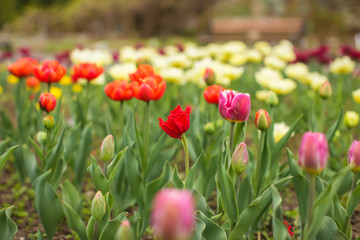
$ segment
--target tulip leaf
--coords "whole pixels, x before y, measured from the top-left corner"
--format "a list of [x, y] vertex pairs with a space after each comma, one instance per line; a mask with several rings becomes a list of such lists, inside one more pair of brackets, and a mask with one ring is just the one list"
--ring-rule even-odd
[[344, 115], [344, 111], [342, 107], [339, 115], [337, 119], [333, 124], [328, 130], [326, 134], [327, 140], [329, 145], [331, 143], [334, 137], [336, 132], [340, 125], [340, 124], [342, 121]]
[[241, 182], [240, 183], [239, 189], [238, 191], [237, 202], [239, 213], [239, 214], [249, 205], [251, 201], [251, 197], [252, 189], [251, 183], [249, 175], [245, 175]]
[[198, 171], [200, 165], [201, 159], [202, 161], [204, 151], [203, 150], [197, 159], [195, 163], [191, 168], [189, 172], [189, 174], [185, 182], [185, 188], [192, 190], [193, 188], [195, 176], [197, 171]]
[[62, 205], [56, 194], [49, 183], [47, 181], [49, 178], [51, 173], [51, 169], [40, 176], [35, 180], [33, 184], [35, 191], [36, 196], [35, 201], [36, 210], [38, 211], [40, 219], [43, 225], [49, 239], [52, 239], [56, 230], [57, 226], [60, 222], [63, 216]]
[[272, 200], [273, 204], [272, 213], [272, 223], [274, 235], [274, 239], [281, 240], [288, 240], [290, 239], [290, 235], [286, 227], [282, 218], [282, 205], [281, 207], [282, 200], [281, 196], [278, 190], [273, 186], [271, 186], [272, 194]]
[[0, 171], [2, 170], [5, 165], [7, 161], [11, 156], [15, 149], [19, 147], [19, 145], [18, 145], [11, 147], [6, 150], [6, 152], [1, 155], [0, 156]]
[[147, 167], [145, 171], [145, 177], [146, 182], [152, 181], [153, 179], [157, 177], [157, 174], [152, 174], [152, 172], [153, 172], [159, 169], [159, 164], [161, 167], [166, 159], [161, 159], [159, 156], [160, 151], [164, 148], [165, 141], [167, 140], [167, 134], [163, 133], [162, 134], [158, 140], [156, 142], [155, 146], [154, 146], [148, 159], [148, 162]]
[[128, 148], [129, 147], [125, 147], [118, 153], [114, 159], [108, 166], [108, 170], [107, 175], [108, 173], [108, 179], [109, 185], [111, 185], [118, 170], [121, 164], [121, 160], [126, 152]]
[[235, 145], [236, 147], [239, 143], [244, 141], [245, 140], [247, 125], [247, 121], [243, 122], [240, 122], [236, 124], [234, 135], [234, 139], [232, 149], [235, 149]]
[[8, 207], [10, 208], [5, 208], [1, 210], [0, 211], [0, 239], [5, 239], [3, 240], [10, 239], [8, 240], [13, 239], [14, 235], [17, 233], [18, 229], [18, 228], [14, 221], [10, 218], [13, 207]]
[[88, 238], [86, 232], [86, 227], [84, 222], [83, 222], [78, 214], [70, 205], [63, 201], [62, 204], [63, 209], [69, 228], [75, 230], [81, 240], [87, 240]]
[[348, 199], [346, 211], [347, 216], [350, 217], [351, 217], [357, 206], [360, 200], [360, 185], [359, 183], [350, 195]]
[[50, 151], [49, 155], [46, 157], [45, 162], [45, 170], [47, 171], [50, 169], [54, 168], [56, 165], [61, 156], [62, 145], [64, 137], [64, 129], [63, 129], [57, 142], [56, 146], [52, 149]]
[[178, 174], [177, 166], [175, 166], [173, 171], [172, 180], [173, 183], [175, 187], [179, 189], [183, 189], [184, 188], [184, 184], [180, 178]]
[[224, 229], [210, 219], [204, 214], [201, 211], [197, 210], [196, 213], [197, 224], [196, 231], [196, 239], [213, 240], [226, 240], [227, 238], [226, 231], [225, 233]]
[[288, 149], [287, 150], [288, 162], [291, 175], [293, 176], [292, 182], [293, 182], [296, 194], [298, 200], [299, 210], [300, 219], [302, 224], [304, 224], [306, 220], [307, 216], [308, 199], [309, 183], [306, 177], [302, 175], [298, 166], [298, 165], [293, 158], [293, 156], [292, 152]]
[[344, 227], [345, 220], [347, 212], [341, 204], [338, 198], [334, 198], [333, 203], [333, 215], [331, 216], [336, 223], [339, 229], [343, 229]]
[[349, 170], [349, 167], [343, 169], [336, 173], [329, 184], [316, 200], [314, 205], [312, 217], [311, 221], [311, 225], [305, 227], [304, 235], [305, 239], [309, 239], [309, 240], [313, 239], [318, 233], [320, 229], [321, 225], [324, 220], [326, 214], [332, 204], [332, 199], [334, 198], [344, 179]]
[[145, 202], [147, 203], [151, 203], [155, 194], [164, 186], [171, 180], [171, 170], [169, 164], [165, 164], [163, 168], [163, 170], [162, 175], [150, 182], [146, 185]]
[[28, 138], [30, 142], [34, 149], [36, 156], [38, 156], [41, 160], [43, 157], [43, 151], [41, 147], [42, 146], [38, 146], [40, 145], [34, 141], [29, 135]]
[[96, 189], [101, 191], [104, 196], [109, 190], [110, 189], [109, 184], [101, 169], [98, 165], [97, 161], [94, 156], [91, 156], [92, 162], [93, 163], [89, 166], [88, 170], [91, 176]]
[[99, 238], [99, 240], [102, 240], [115, 239], [115, 235], [117, 231], [120, 226], [122, 221], [126, 219], [127, 212], [122, 212], [122, 213], [112, 220], [110, 220], [102, 232]]
[[334, 220], [331, 218], [327, 216], [325, 216], [325, 217], [321, 223], [320, 227], [319, 232], [316, 236], [316, 240], [346, 240], [348, 239], [345, 234], [340, 231], [339, 230]]
[[81, 197], [75, 186], [67, 179], [62, 183], [61, 187], [62, 191], [62, 196], [63, 202], [65, 202], [69, 205], [79, 214], [81, 214], [82, 208], [82, 202]]

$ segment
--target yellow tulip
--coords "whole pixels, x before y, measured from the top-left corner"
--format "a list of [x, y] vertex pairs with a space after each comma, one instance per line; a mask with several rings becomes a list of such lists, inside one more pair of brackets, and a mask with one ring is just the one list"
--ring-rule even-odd
[[7, 82], [10, 84], [17, 84], [19, 82], [19, 78], [11, 74], [9, 74], [7, 78]]
[[50, 94], [51, 93], [56, 97], [54, 98], [59, 99], [61, 97], [62, 93], [62, 91], [59, 87], [51, 86], [50, 90]]
[[360, 104], [360, 88], [352, 92], [352, 96], [355, 102], [359, 104]]

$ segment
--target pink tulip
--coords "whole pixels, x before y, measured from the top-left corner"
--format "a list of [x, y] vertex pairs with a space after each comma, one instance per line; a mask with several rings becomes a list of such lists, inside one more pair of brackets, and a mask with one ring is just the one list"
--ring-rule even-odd
[[299, 151], [299, 163], [298, 161], [299, 166], [303, 168], [307, 172], [312, 174], [316, 174], [322, 172], [327, 165], [329, 156], [329, 152], [328, 145], [326, 137], [323, 133], [315, 132], [307, 132], [303, 135]]
[[151, 215], [151, 224], [153, 228], [155, 236], [160, 240], [187, 240], [191, 238], [192, 234], [192, 230], [194, 226], [194, 219], [193, 215], [195, 210], [195, 203], [191, 192], [187, 190], [172, 189], [168, 188], [169, 189], [164, 189], [158, 192], [154, 198], [152, 214]]
[[242, 122], [247, 121], [250, 113], [251, 106], [250, 95], [246, 93], [247, 94], [237, 92], [232, 90], [225, 90], [221, 92], [220, 91], [219, 100], [219, 111], [222, 117], [228, 121], [233, 122]]
[[352, 171], [355, 172], [360, 172], [360, 141], [354, 140], [350, 147], [348, 151], [348, 155], [347, 156], [349, 165], [353, 166], [352, 167]]

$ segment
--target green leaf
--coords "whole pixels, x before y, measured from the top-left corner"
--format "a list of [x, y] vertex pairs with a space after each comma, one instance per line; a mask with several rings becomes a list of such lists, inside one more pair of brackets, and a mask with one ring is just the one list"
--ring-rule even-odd
[[10, 218], [13, 207], [8, 207], [10, 208], [7, 208], [0, 210], [0, 239], [8, 240], [13, 239], [14, 235], [17, 233], [18, 229], [14, 221]]
[[293, 156], [292, 152], [288, 149], [287, 148], [287, 153], [290, 172], [293, 177], [292, 181], [294, 185], [295, 190], [298, 201], [300, 219], [302, 224], [304, 224], [307, 218], [308, 199], [309, 183], [306, 177], [302, 175], [298, 166], [298, 165], [293, 158]]
[[29, 139], [31, 144], [34, 148], [36, 154], [41, 160], [43, 157], [43, 151], [41, 147], [40, 145], [39, 147], [39, 143], [38, 145], [29, 135], [28, 138]]
[[244, 141], [245, 140], [247, 125], [247, 121], [243, 122], [240, 122], [236, 124], [234, 135], [234, 139], [233, 143], [234, 145], [232, 149], [235, 149], [235, 145], [236, 147], [239, 143]]
[[73, 184], [67, 179], [62, 183], [61, 187], [62, 191], [61, 192], [63, 201], [70, 205], [78, 214], [81, 214], [82, 206], [82, 201], [81, 197], [79, 193]]
[[114, 239], [114, 237], [122, 221], [126, 219], [126, 216], [127, 212], [120, 213], [117, 217], [110, 221], [109, 221], [107, 225], [102, 232], [99, 238], [99, 240], [103, 240]]
[[22, 148], [22, 152], [24, 161], [26, 168], [27, 173], [29, 176], [32, 183], [41, 173], [41, 171], [39, 170], [37, 161], [35, 156], [31, 150], [29, 149], [27, 145], [23, 145]]
[[210, 219], [204, 214], [200, 211], [196, 211], [196, 216], [197, 222], [198, 222], [196, 231], [199, 236], [203, 239], [208, 240], [226, 240], [227, 238], [226, 233], [223, 228], [222, 228], [217, 224]]
[[56, 194], [47, 181], [51, 173], [51, 169], [38, 177], [35, 181], [33, 185], [35, 189], [35, 195], [36, 193], [35, 201], [35, 205], [42, 223], [49, 239], [52, 239], [56, 230], [57, 226], [60, 222], [63, 216], [62, 205]]
[[88, 238], [86, 232], [86, 228], [85, 224], [77, 213], [70, 205], [63, 201], [62, 203], [63, 209], [69, 228], [75, 230], [81, 240], [87, 240]]
[[6, 150], [6, 152], [1, 155], [0, 158], [0, 171], [2, 170], [5, 165], [5, 164], [7, 161], [11, 156], [13, 152], [19, 145], [15, 145], [17, 146], [10, 147], [10, 148]]
[[333, 198], [336, 197], [336, 194], [349, 170], [349, 167], [347, 167], [335, 174], [330, 183], [326, 188], [319, 196], [315, 202], [312, 216], [311, 225], [305, 228], [304, 235], [305, 239], [312, 239], [316, 236], [320, 229], [322, 223], [329, 208], [331, 207]]
[[272, 194], [273, 209], [272, 210], [272, 223], [274, 235], [274, 239], [281, 240], [288, 240], [290, 239], [290, 235], [286, 227], [282, 218], [282, 205], [281, 207], [282, 200], [281, 196], [277, 189], [273, 186], [271, 186]]
[[185, 182], [185, 188], [192, 190], [194, 183], [195, 176], [197, 171], [199, 168], [201, 160], [203, 157], [203, 155], [204, 151], [202, 151], [195, 163], [191, 168], [189, 172], [189, 174]]
[[342, 107], [339, 115], [337, 119], [334, 123], [328, 130], [326, 134], [327, 140], [329, 145], [331, 143], [334, 137], [336, 132], [340, 125], [340, 122], [341, 124], [343, 118], [344, 112], [343, 108]]
[[[155, 194], [164, 186], [171, 180], [171, 170], [169, 164], [165, 164], [163, 168], [163, 174], [146, 185], [145, 202], [147, 203], [151, 203]], [[149, 206], [151, 205], [149, 204], [148, 204]]]
[[241, 182], [240, 183], [238, 194], [237, 202], [239, 213], [239, 214], [249, 205], [251, 201], [251, 197], [252, 189], [251, 182], [249, 176], [250, 175], [245, 175]]
[[47, 171], [50, 169], [54, 168], [58, 161], [61, 157], [62, 144], [64, 137], [64, 128], [61, 132], [60, 136], [55, 147], [56, 148], [51, 149], [49, 154], [45, 161], [45, 170]]
[[108, 178], [109, 185], [111, 185], [118, 170], [120, 166], [121, 162], [121, 160], [126, 152], [128, 148], [129, 147], [126, 147], [120, 151], [116, 156], [114, 160], [108, 165], [108, 173], [107, 173], [109, 177]]
[[91, 156], [92, 160], [92, 164], [89, 166], [88, 171], [89, 172], [91, 176], [96, 189], [101, 191], [104, 196], [109, 190], [110, 189], [109, 184], [100, 167], [98, 166], [97, 161], [94, 156]]
[[167, 134], [163, 133], [162, 134], [160, 137], [156, 142], [155, 146], [154, 146], [150, 155], [148, 159], [148, 162], [147, 167], [145, 171], [144, 177], [146, 182], [152, 181], [153, 179], [157, 177], [156, 174], [152, 174], [153, 170], [157, 170], [159, 168], [158, 166], [160, 165], [161, 161], [167, 160], [165, 158], [164, 160], [159, 157], [160, 150], [161, 151], [164, 147], [165, 142], [167, 139]]
[[179, 189], [183, 189], [184, 188], [184, 184], [180, 178], [178, 174], [177, 166], [175, 166], [173, 171], [172, 180], [173, 183], [175, 187]]
[[351, 217], [357, 206], [360, 200], [360, 185], [357, 185], [357, 186], [350, 195], [348, 199], [346, 211], [347, 216], [350, 217]]
[[321, 223], [320, 222], [321, 225], [319, 231], [319, 232], [316, 237], [316, 240], [346, 240], [348, 239], [343, 233], [339, 231], [335, 222], [333, 219], [327, 216], [325, 216], [325, 217]]

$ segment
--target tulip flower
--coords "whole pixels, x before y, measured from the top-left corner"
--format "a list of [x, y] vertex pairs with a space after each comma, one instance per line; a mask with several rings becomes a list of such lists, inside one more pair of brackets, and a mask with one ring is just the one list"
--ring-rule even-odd
[[73, 67], [73, 73], [72, 77], [74, 81], [76, 81], [80, 78], [83, 78], [87, 80], [87, 81], [91, 81], [93, 80], [103, 73], [104, 69], [96, 64], [94, 63], [79, 63]]
[[215, 83], [215, 75], [214, 71], [210, 68], [206, 68], [205, 70], [204, 77], [203, 75], [204, 80], [208, 86], [209, 86]]
[[38, 79], [34, 77], [27, 77], [26, 80], [26, 89], [35, 92], [39, 91], [41, 86], [40, 83]]
[[323, 133], [315, 132], [307, 132], [303, 135], [299, 151], [299, 163], [298, 161], [299, 166], [303, 168], [307, 172], [311, 174], [316, 174], [322, 172], [327, 165], [329, 156], [329, 152], [328, 145], [326, 137]]
[[262, 109], [261, 109], [257, 111], [255, 117], [255, 124], [257, 128], [258, 129], [262, 131], [263, 131], [267, 130], [270, 126], [271, 122], [271, 119], [268, 112], [266, 110]]
[[163, 95], [166, 89], [166, 83], [161, 76], [155, 74], [153, 68], [149, 65], [140, 65], [135, 73], [129, 74], [130, 79], [132, 83], [132, 90], [134, 97], [138, 99], [146, 102], [159, 100]]
[[187, 190], [171, 189], [164, 189], [159, 191], [156, 195], [154, 199], [153, 205], [153, 209], [151, 215], [151, 224], [153, 228], [155, 236], [160, 240], [187, 240], [191, 238], [194, 225], [195, 221], [194, 220], [195, 203], [191, 192]]
[[279, 99], [276, 93], [272, 91], [269, 91], [267, 96], [266, 99], [266, 103], [267, 103], [272, 107], [277, 106], [279, 102]]
[[219, 102], [219, 96], [221, 91], [225, 90], [222, 86], [218, 85], [211, 85], [206, 88], [203, 94], [206, 101], [210, 104], [218, 104]]
[[115, 240], [133, 240], [134, 238], [134, 236], [132, 230], [131, 231], [130, 221], [126, 219], [127, 220], [122, 221], [119, 228], [118, 229], [115, 236]]
[[222, 117], [226, 120], [232, 122], [242, 122], [247, 121], [250, 113], [251, 106], [250, 95], [246, 93], [247, 94], [237, 92], [232, 90], [225, 90], [221, 92], [220, 91], [219, 100], [219, 110]]
[[326, 99], [331, 97], [332, 95], [332, 88], [330, 83], [328, 82], [330, 81], [327, 81], [323, 82], [319, 88], [319, 95], [322, 99]]
[[42, 93], [39, 98], [39, 105], [41, 109], [47, 112], [50, 112], [55, 108], [56, 104], [56, 99], [54, 95], [50, 93]]
[[47, 129], [49, 131], [54, 127], [55, 123], [55, 122], [54, 118], [50, 115], [46, 116], [43, 120], [43, 124], [46, 130]]
[[241, 142], [236, 148], [232, 156], [232, 166], [234, 170], [238, 175], [242, 173], [248, 161], [249, 157], [246, 145], [244, 142]]
[[58, 61], [54, 60], [56, 61], [45, 60], [42, 64], [41, 66], [38, 66], [34, 68], [34, 74], [37, 79], [41, 82], [43, 82], [49, 84], [57, 82], [59, 82], [66, 72], [66, 68], [64, 66], [60, 65]]
[[352, 166], [352, 171], [355, 173], [359, 173], [360, 171], [360, 141], [354, 140], [349, 149], [348, 152], [347, 156], [348, 162], [349, 165]]
[[34, 67], [36, 67], [38, 63], [37, 60], [32, 59], [28, 57], [24, 57], [19, 59], [15, 62], [9, 65], [8, 66], [7, 68], [8, 70], [11, 74], [20, 78], [20, 77], [24, 77], [32, 75], [34, 70]]
[[101, 145], [100, 154], [103, 161], [107, 162], [111, 160], [114, 155], [114, 147], [115, 149], [114, 139], [112, 135], [108, 135], [103, 141]]
[[91, 208], [91, 213], [95, 220], [98, 221], [102, 219], [106, 212], [106, 204], [105, 199], [101, 192], [102, 191], [98, 191], [92, 201]]
[[131, 88], [131, 86], [129, 82], [125, 80], [116, 80], [106, 85], [104, 90], [105, 90], [106, 95], [111, 99], [115, 101], [124, 101], [129, 100], [133, 98], [133, 94]]
[[348, 128], [352, 128], [358, 125], [359, 121], [359, 114], [355, 113], [357, 112], [351, 111], [347, 111], [345, 114], [344, 119], [344, 123]]

